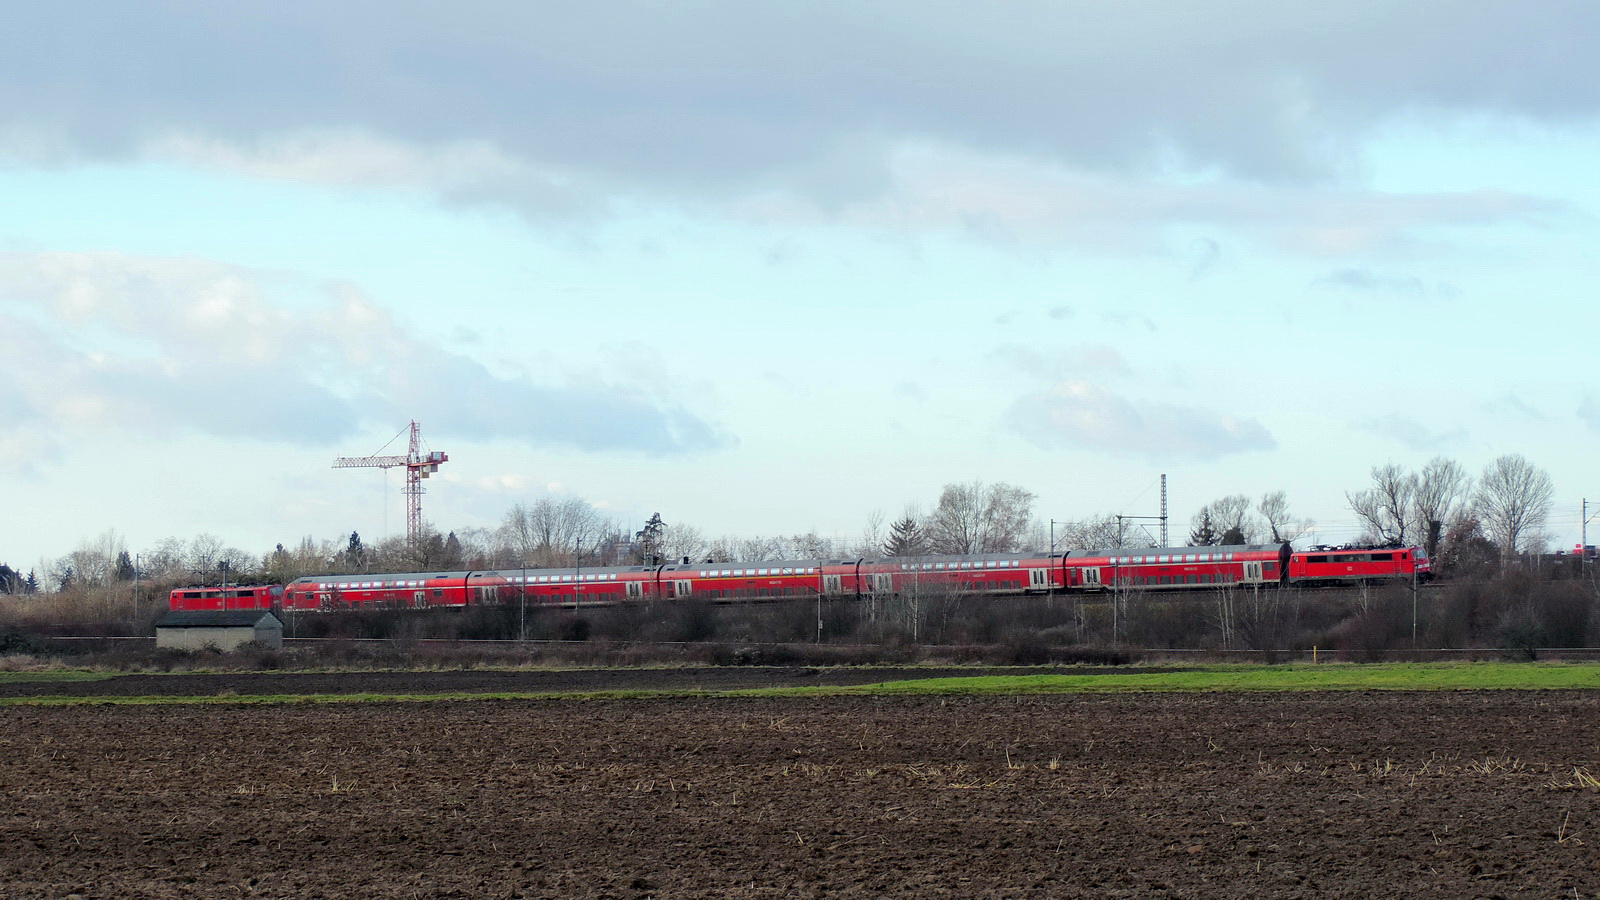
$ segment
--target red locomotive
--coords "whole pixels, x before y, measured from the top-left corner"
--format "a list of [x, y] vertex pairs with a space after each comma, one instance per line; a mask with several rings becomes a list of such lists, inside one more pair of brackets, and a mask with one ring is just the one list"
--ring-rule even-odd
[[1186, 590], [1426, 579], [1431, 571], [1426, 553], [1419, 547], [1295, 551], [1287, 544], [1073, 551], [1065, 554], [996, 554], [926, 557], [913, 560], [822, 559], [814, 560], [537, 569], [512, 569], [425, 573], [306, 576], [282, 586], [174, 589], [169, 602], [174, 610], [271, 608], [292, 611], [450, 607], [515, 603], [566, 608], [697, 599], [723, 603], [772, 601], [813, 597], [852, 598], [944, 590], [989, 594]]

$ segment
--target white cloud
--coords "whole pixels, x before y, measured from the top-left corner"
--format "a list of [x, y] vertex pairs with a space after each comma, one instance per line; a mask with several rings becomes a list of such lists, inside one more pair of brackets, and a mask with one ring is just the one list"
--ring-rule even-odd
[[1418, 421], [1395, 414], [1387, 416], [1362, 423], [1362, 427], [1371, 432], [1398, 442], [1410, 449], [1420, 452], [1439, 452], [1461, 442], [1467, 435], [1463, 429], [1453, 429], [1446, 431], [1435, 431]]
[[[1323, 6], [1247, 0], [1208, 4], [1155, 0], [1126, 4], [1024, 0], [1001, 9], [895, 0], [865, 6], [801, 3], [667, 5], [641, 0], [553, 6], [470, 0], [447, 7], [401, 0], [375, 16], [363, 5], [241, 0], [202, 17], [183, 4], [108, 5], [87, 18], [69, 4], [27, 4], [13, 11], [0, 38], [0, 154], [30, 164], [162, 158], [316, 183], [425, 187], [454, 202], [496, 202], [533, 214], [599, 208], [620, 197], [673, 197], [714, 204], [765, 197], [770, 210], [798, 197], [798, 207], [831, 212], [851, 207], [862, 220], [955, 222], [1000, 241], [1019, 229], [1163, 214], [1208, 221], [1231, 211], [1203, 191], [1160, 190], [1152, 197], [1097, 189], [1096, 179], [1153, 176], [1178, 183], [1349, 184], [1360, 170], [1362, 141], [1397, 119], [1423, 116], [1444, 121], [1500, 117], [1553, 124], [1592, 123], [1600, 112], [1600, 66], [1590, 48], [1600, 28], [1600, 8], [1585, 0], [1543, 0], [1517, 5], [1451, 0], [1362, 0]], [[1295, 240], [1337, 253], [1372, 240], [1382, 213], [1407, 215], [1404, 200], [1345, 225], [1325, 201]], [[1077, 173], [1082, 182], [1062, 184], [994, 171], [965, 180], [907, 161], [918, 147], [937, 147], [1005, 167]], [[1233, 209], [1233, 216], [1278, 219], [1270, 210]], [[1493, 198], [1466, 197], [1465, 204], [1484, 212]], [[1426, 218], [1473, 213], [1434, 209]]]
[[1578, 417], [1591, 431], [1600, 432], [1600, 404], [1593, 395], [1585, 394], [1577, 410]]
[[172, 133], [155, 137], [145, 145], [144, 155], [157, 159], [240, 172], [257, 177], [313, 183], [375, 187], [446, 186], [529, 176], [524, 164], [482, 141], [462, 141], [435, 148], [411, 144], [379, 136], [350, 131], [311, 133], [267, 137], [249, 145], [196, 134]]
[[326, 445], [366, 424], [419, 419], [466, 437], [519, 439], [534, 444], [661, 454], [693, 452], [725, 444], [729, 438], [673, 400], [659, 377], [650, 384], [615, 384], [595, 378], [573, 386], [553, 386], [497, 377], [473, 359], [453, 354], [402, 330], [385, 310], [350, 284], [313, 288], [305, 309], [276, 304], [272, 291], [286, 277], [203, 260], [136, 257], [102, 253], [0, 254], [0, 321], [18, 348], [0, 358], [0, 372], [12, 388], [5, 405], [11, 421], [47, 431], [117, 428], [163, 433], [176, 429], [251, 439]]
[[1208, 460], [1243, 452], [1274, 449], [1277, 445], [1271, 434], [1256, 420], [1194, 407], [1157, 402], [1129, 400], [1087, 380], [1071, 379], [1019, 400], [1010, 410], [1009, 421], [1015, 429], [1042, 447], [1073, 446], [1110, 454], [1135, 454], [1154, 459], [1186, 458]]

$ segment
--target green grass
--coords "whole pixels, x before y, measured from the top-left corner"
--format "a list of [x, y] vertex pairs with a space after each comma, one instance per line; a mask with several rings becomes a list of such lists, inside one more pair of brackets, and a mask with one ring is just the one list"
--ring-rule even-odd
[[61, 669], [57, 670], [25, 671], [0, 671], [0, 684], [9, 683], [57, 682], [81, 682], [105, 680], [114, 677], [114, 673], [94, 671]]
[[[1307, 664], [1276, 666], [1224, 666], [1156, 672], [994, 676], [904, 680], [854, 686], [789, 687], [719, 691], [696, 690], [616, 690], [581, 692], [484, 692], [317, 694], [220, 694], [176, 696], [73, 696], [69, 691], [49, 696], [2, 698], [0, 706], [137, 705], [247, 705], [446, 702], [509, 700], [594, 700], [739, 697], [773, 697], [1009, 695], [1130, 692], [1280, 692], [1390, 690], [1418, 691], [1600, 689], [1600, 664], [1479, 663]], [[0, 680], [89, 681], [108, 677], [99, 673], [65, 671], [46, 673], [0, 673]]]
[[1036, 694], [1047, 693], [1279, 691], [1293, 692], [1345, 690], [1411, 690], [1422, 691], [1510, 689], [1531, 690], [1600, 688], [1600, 664], [1444, 663], [1343, 664], [1218, 667], [1157, 673], [996, 676], [908, 680], [849, 687], [773, 688], [733, 692], [753, 696], [801, 696], [866, 694], [885, 695]]

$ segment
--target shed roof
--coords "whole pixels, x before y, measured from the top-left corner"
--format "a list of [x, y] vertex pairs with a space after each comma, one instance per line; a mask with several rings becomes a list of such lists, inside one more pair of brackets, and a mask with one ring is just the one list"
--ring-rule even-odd
[[270, 619], [281, 626], [281, 623], [273, 613], [267, 610], [256, 609], [250, 610], [172, 611], [165, 614], [156, 623], [156, 628], [235, 627], [255, 627], [266, 619]]

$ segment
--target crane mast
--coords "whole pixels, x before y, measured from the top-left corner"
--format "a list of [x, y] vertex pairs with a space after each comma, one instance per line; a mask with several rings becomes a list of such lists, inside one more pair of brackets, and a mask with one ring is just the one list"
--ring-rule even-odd
[[422, 481], [438, 470], [439, 465], [449, 460], [447, 454], [435, 451], [424, 454], [421, 448], [420, 424], [414, 420], [410, 422], [410, 440], [408, 453], [403, 456], [336, 457], [333, 468], [367, 467], [372, 468], [406, 468], [405, 494], [407, 509], [407, 549], [414, 552], [419, 549], [422, 538], [421, 498], [424, 492]]

